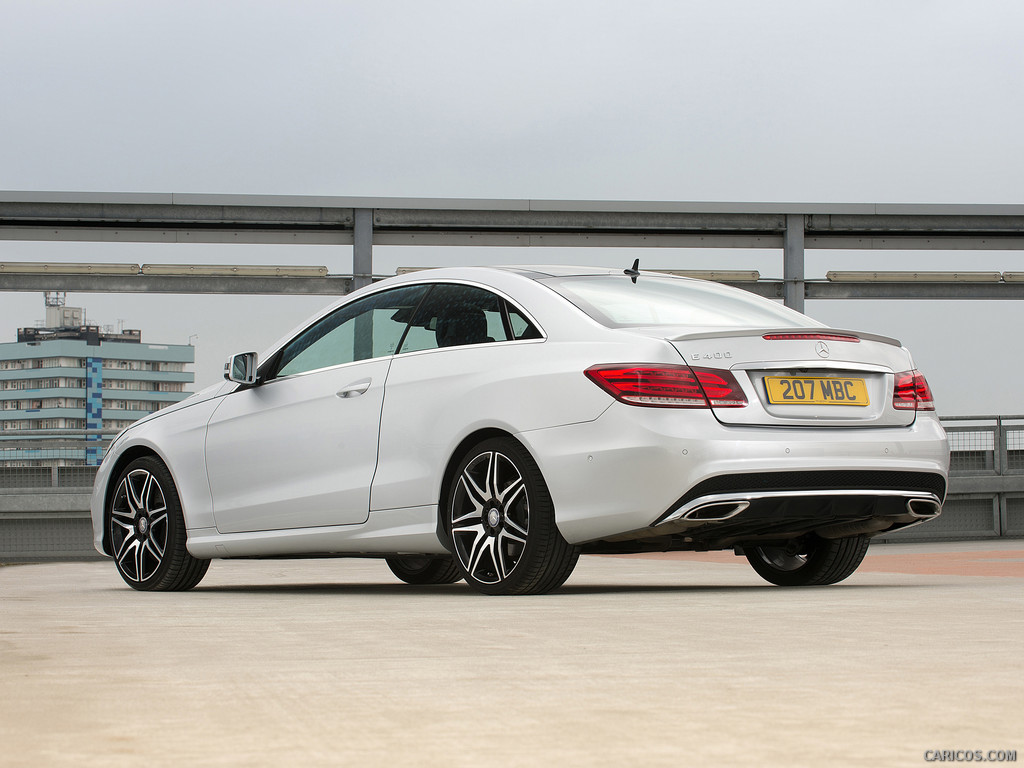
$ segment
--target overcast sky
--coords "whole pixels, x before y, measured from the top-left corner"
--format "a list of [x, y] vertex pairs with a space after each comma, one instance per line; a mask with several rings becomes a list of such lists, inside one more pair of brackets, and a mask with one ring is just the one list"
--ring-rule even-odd
[[[0, 189], [108, 192], [188, 192], [320, 195], [722, 201], [1024, 203], [1024, 154], [1020, 147], [1024, 112], [1024, 5], [1013, 0], [958, 2], [668, 2], [489, 2], [252, 2], [19, 2], [0, 0]], [[1018, 328], [1024, 307], [1016, 302], [811, 302], [807, 313], [829, 323], [895, 335], [907, 344], [936, 389], [941, 413], [1024, 413], [1019, 393], [1021, 342], [994, 329]], [[196, 333], [198, 384], [215, 381], [223, 356], [241, 349], [262, 349], [328, 300], [323, 298], [107, 296], [72, 293], [68, 304], [87, 306], [91, 321], [143, 328], [144, 340], [183, 344]], [[627, 264], [638, 254], [646, 266], [757, 268], [766, 276], [781, 276], [781, 254], [775, 251], [438, 249], [376, 248], [375, 272], [411, 264], [557, 262]], [[351, 271], [351, 248], [37, 243], [0, 242], [0, 260], [325, 264], [338, 273]], [[842, 268], [1024, 269], [1020, 253], [890, 253], [808, 252], [808, 276]], [[0, 341], [43, 318], [41, 294], [0, 293]], [[981, 396], [963, 362], [1001, 366]]]

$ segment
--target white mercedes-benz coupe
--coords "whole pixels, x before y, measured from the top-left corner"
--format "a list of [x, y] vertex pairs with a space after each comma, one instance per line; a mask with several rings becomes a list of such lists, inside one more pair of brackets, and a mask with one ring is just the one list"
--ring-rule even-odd
[[715, 283], [638, 271], [552, 267], [444, 268], [393, 277], [348, 295], [257, 357], [254, 352], [234, 355], [225, 368], [226, 381], [134, 423], [112, 442], [98, 471], [91, 506], [96, 549], [112, 558], [125, 582], [139, 590], [184, 590], [198, 585], [213, 558], [382, 556], [398, 578], [417, 585], [465, 581], [484, 594], [544, 593], [564, 584], [582, 553], [630, 553], [679, 550], [735, 550], [768, 582], [788, 586], [834, 584], [857, 570], [872, 537], [935, 518], [945, 497], [949, 452], [928, 385], [899, 341], [867, 333], [832, 329], [772, 301]]

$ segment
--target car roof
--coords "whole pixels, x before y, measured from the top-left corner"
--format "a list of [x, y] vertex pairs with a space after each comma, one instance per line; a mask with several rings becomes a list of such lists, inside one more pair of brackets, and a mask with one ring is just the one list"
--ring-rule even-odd
[[622, 275], [624, 270], [616, 268], [565, 265], [508, 265], [494, 268], [512, 272], [536, 279], [552, 277], [570, 277], [583, 276]]
[[[514, 274], [534, 280], [568, 277], [618, 276], [630, 273], [624, 269], [581, 265], [528, 265], [487, 265], [399, 268], [398, 276], [411, 280], [438, 275], [442, 277], [464, 277], [482, 272], [502, 272]], [[661, 272], [642, 270], [638, 273], [650, 277], [659, 277], [684, 280], [688, 278]]]

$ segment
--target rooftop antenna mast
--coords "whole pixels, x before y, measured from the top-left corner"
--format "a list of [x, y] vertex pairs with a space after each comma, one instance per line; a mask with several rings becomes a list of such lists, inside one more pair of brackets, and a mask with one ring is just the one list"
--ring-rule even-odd
[[637, 257], [634, 262], [631, 268], [624, 270], [624, 274], [630, 277], [633, 284], [636, 284], [637, 279], [640, 275], [639, 266], [639, 260]]

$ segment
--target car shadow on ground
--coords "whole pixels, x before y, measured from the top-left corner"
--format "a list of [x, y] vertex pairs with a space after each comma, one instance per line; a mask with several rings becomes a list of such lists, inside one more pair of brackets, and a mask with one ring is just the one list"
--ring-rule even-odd
[[[490, 597], [461, 584], [424, 586], [395, 584], [371, 584], [289, 583], [285, 584], [261, 584], [199, 585], [191, 591], [196, 594], [271, 594], [376, 596], [380, 597], [441, 596], [454, 597], [461, 596], [486, 598]], [[682, 593], [709, 594], [717, 593], [730, 594], [758, 591], [774, 591], [782, 593], [817, 591], [823, 588], [805, 587], [781, 587], [769, 585], [729, 585], [705, 584], [568, 584], [548, 594], [528, 597], [551, 599], [561, 597], [631, 593], [635, 594]], [[932, 589], [935, 585], [877, 584], [844, 584], [832, 585], [826, 589], [847, 592], [886, 589]], [[115, 587], [108, 591], [121, 591]]]

